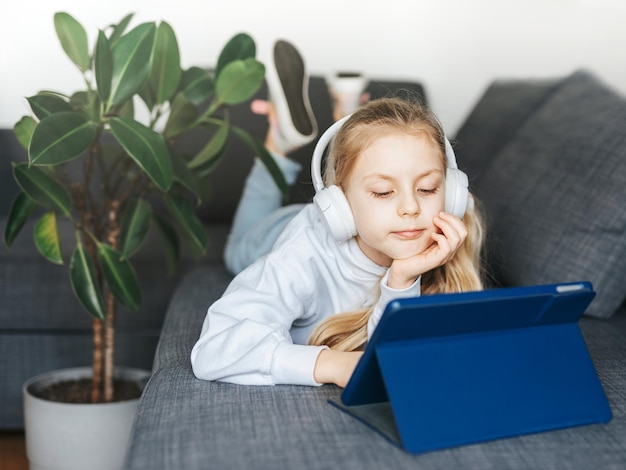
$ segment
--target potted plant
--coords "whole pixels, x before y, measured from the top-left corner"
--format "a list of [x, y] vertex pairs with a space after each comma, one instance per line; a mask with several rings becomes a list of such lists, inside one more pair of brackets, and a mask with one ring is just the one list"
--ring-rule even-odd
[[[207, 247], [207, 235], [194, 209], [201, 200], [197, 185], [219, 162], [231, 134], [243, 140], [268, 167], [276, 183], [286, 195], [287, 188], [281, 173], [261, 143], [229, 120], [228, 107], [248, 101], [261, 86], [265, 70], [263, 64], [255, 59], [256, 48], [253, 39], [245, 33], [237, 34], [224, 46], [212, 71], [193, 66], [183, 71], [175, 32], [166, 22], [146, 22], [129, 29], [133, 14], [99, 32], [91, 53], [84, 27], [66, 12], [54, 14], [55, 29], [63, 49], [84, 78], [85, 88], [71, 94], [43, 90], [27, 99], [34, 115], [19, 119], [14, 129], [19, 142], [28, 150], [28, 162], [13, 164], [13, 176], [20, 189], [12, 205], [5, 229], [5, 244], [9, 247], [28, 219], [38, 215], [33, 242], [49, 262], [67, 265], [72, 289], [85, 310], [93, 316], [93, 357], [89, 381], [90, 403], [115, 402], [114, 361], [115, 320], [118, 304], [135, 311], [141, 306], [142, 297], [132, 258], [153, 226], [163, 235], [163, 251], [175, 265], [180, 240], [184, 241], [196, 257], [201, 257]], [[207, 142], [198, 153], [189, 156], [177, 149], [177, 142], [191, 132], [204, 134]], [[67, 219], [75, 232], [74, 247], [61, 246], [58, 219]]]

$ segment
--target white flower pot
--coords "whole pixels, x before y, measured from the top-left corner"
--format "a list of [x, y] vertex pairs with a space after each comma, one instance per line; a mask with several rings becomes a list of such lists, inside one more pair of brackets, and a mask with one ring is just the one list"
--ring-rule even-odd
[[[33, 377], [24, 384], [23, 389], [26, 447], [30, 470], [118, 470], [122, 468], [132, 425], [140, 398], [121, 402], [96, 404], [72, 404], [55, 402], [33, 397], [32, 392], [48, 384], [64, 380], [91, 378], [92, 370], [88, 367], [80, 367], [49, 372]], [[115, 377], [137, 381], [142, 390], [150, 374], [150, 371], [128, 368], [116, 369]]]

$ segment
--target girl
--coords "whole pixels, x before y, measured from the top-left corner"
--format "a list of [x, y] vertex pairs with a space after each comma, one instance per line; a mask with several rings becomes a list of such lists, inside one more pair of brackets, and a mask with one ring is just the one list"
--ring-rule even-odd
[[[341, 125], [331, 146], [324, 173], [325, 186], [335, 185], [348, 205], [344, 216], [357, 234], [344, 241], [337, 241], [317, 204], [309, 204], [299, 209], [279, 235], [271, 250], [236, 276], [221, 298], [210, 306], [199, 338], [191, 353], [192, 370], [198, 378], [256, 385], [285, 384], [319, 385], [329, 383], [345, 386], [388, 302], [395, 298], [437, 293], [477, 290], [482, 289], [479, 261], [483, 237], [481, 220], [474, 204], [469, 204], [462, 219], [444, 211], [447, 167], [446, 138], [436, 118], [419, 104], [396, 98], [385, 98], [369, 102], [360, 108]], [[267, 191], [274, 186], [267, 175], [267, 183], [258, 185], [260, 190]], [[289, 167], [291, 162], [283, 157], [276, 157], [280, 166]], [[257, 164], [252, 173], [262, 171], [263, 167]]]

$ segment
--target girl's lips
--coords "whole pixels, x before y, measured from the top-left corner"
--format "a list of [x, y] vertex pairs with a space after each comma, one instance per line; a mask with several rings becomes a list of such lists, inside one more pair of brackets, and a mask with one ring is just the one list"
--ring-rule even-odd
[[420, 237], [424, 231], [424, 229], [421, 229], [417, 230], [411, 230], [392, 232], [394, 235], [402, 239], [408, 240], [412, 240]]

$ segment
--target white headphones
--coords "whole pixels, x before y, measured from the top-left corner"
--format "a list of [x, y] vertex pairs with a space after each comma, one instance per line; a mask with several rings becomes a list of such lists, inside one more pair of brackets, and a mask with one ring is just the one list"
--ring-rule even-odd
[[[311, 174], [314, 187], [316, 192], [313, 201], [320, 211], [334, 237], [339, 243], [354, 237], [357, 233], [353, 215], [346, 197], [342, 190], [335, 184], [325, 188], [321, 174], [321, 163], [324, 152], [328, 144], [343, 124], [351, 116], [346, 116], [329, 127], [321, 136], [314, 150], [311, 165]], [[462, 219], [468, 205], [469, 196], [467, 175], [458, 168], [455, 155], [449, 140], [445, 137], [445, 145], [447, 165], [445, 187], [445, 211]]]

